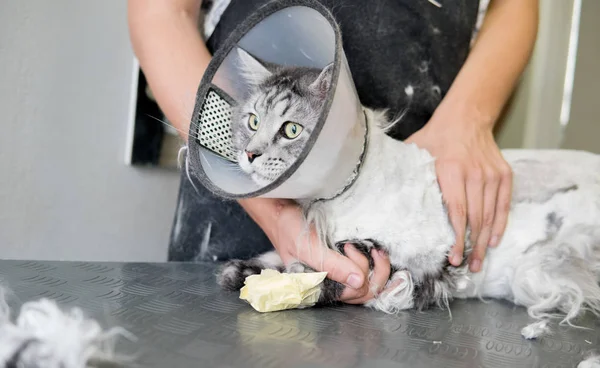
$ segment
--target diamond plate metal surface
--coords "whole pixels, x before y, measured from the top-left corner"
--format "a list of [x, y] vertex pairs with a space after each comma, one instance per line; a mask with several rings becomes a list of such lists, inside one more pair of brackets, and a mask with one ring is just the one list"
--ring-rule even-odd
[[358, 307], [347, 306], [286, 311], [266, 314], [256, 312], [235, 294], [220, 292], [215, 283], [213, 264], [137, 264], [0, 261], [0, 281], [16, 294], [11, 307], [16, 308], [23, 302], [44, 297], [53, 299], [64, 306], [79, 306], [106, 326], [123, 326], [139, 338], [136, 343], [120, 339], [119, 352], [139, 354], [138, 365], [145, 367], [258, 367], [262, 368], [279, 367], [301, 368], [320, 367], [545, 367], [574, 367], [590, 353], [600, 353], [600, 321], [591, 315], [585, 316], [579, 323], [589, 329], [575, 329], [553, 326], [554, 334], [536, 341], [526, 341], [520, 335], [520, 329], [530, 321], [524, 309], [502, 302], [457, 301], [452, 304], [452, 320], [446, 311], [434, 310], [422, 313], [408, 312], [392, 316]]

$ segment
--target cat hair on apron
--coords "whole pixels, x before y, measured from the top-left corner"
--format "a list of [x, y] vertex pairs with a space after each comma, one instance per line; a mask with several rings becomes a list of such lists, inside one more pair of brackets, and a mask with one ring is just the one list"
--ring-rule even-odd
[[[479, 0], [458, 0], [439, 2], [424, 0], [391, 0], [387, 1], [341, 0], [319, 0], [333, 15], [341, 30], [344, 49], [361, 103], [368, 108], [387, 109], [390, 118], [403, 117], [389, 134], [396, 139], [404, 140], [425, 125], [448, 90], [467, 57], [476, 25], [481, 19]], [[272, 245], [264, 233], [236, 201], [222, 200], [201, 186], [194, 187], [182, 169], [179, 195], [170, 238], [168, 261], [221, 261], [233, 258], [247, 259], [272, 249]], [[241, 22], [260, 7], [273, 0], [230, 0], [229, 4], [218, 9], [218, 22], [208, 26], [210, 35], [206, 42], [210, 52], [214, 53]]]

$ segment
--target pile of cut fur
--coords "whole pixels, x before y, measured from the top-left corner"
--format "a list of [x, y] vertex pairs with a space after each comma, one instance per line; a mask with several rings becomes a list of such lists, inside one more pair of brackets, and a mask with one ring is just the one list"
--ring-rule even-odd
[[0, 285], [0, 368], [15, 368], [19, 367], [36, 368], [84, 368], [91, 367], [104, 363], [118, 364], [126, 361], [115, 354], [115, 343], [119, 336], [131, 337], [130, 333], [119, 327], [104, 330], [97, 321], [85, 317], [83, 311], [77, 307], [62, 311], [54, 301], [47, 299], [41, 299], [24, 303], [21, 308], [19, 315], [12, 321], [10, 314], [10, 309], [5, 299], [5, 290]]

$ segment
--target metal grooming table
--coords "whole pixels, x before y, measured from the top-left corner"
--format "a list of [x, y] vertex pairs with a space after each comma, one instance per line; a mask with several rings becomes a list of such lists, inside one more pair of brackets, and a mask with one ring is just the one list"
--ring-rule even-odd
[[408, 312], [393, 316], [353, 306], [289, 311], [261, 314], [239, 299], [237, 293], [231, 294], [220, 291], [215, 282], [215, 266], [211, 264], [176, 264], [40, 262], [0, 261], [0, 279], [18, 296], [11, 306], [18, 309], [18, 303], [45, 297], [54, 299], [64, 306], [77, 305], [106, 326], [122, 326], [138, 337], [137, 343], [119, 339], [118, 351], [122, 353], [139, 353], [138, 364], [143, 367], [176, 368], [194, 367], [293, 368], [326, 367], [414, 367], [574, 367], [591, 352], [600, 353], [600, 321], [589, 314], [580, 323], [590, 329], [570, 329], [553, 326], [554, 334], [536, 341], [526, 341], [520, 335], [520, 329], [530, 321], [524, 309], [502, 302], [457, 301], [452, 304], [452, 320], [446, 311], [434, 310], [424, 313]]

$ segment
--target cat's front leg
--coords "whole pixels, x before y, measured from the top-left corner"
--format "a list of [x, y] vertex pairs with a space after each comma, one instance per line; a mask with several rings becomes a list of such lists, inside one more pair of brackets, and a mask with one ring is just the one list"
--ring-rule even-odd
[[227, 262], [220, 268], [217, 277], [217, 282], [224, 290], [233, 291], [238, 291], [243, 287], [246, 277], [256, 274], [260, 274], [263, 269], [275, 269], [282, 273], [285, 269], [284, 265], [280, 257], [276, 251], [270, 251], [252, 259], [244, 260], [235, 259]]
[[435, 305], [443, 309], [449, 309], [449, 303], [457, 289], [464, 288], [460, 285], [467, 282], [468, 264], [466, 263], [458, 267], [454, 267], [445, 260], [444, 264], [440, 266], [441, 270], [437, 273], [421, 275], [417, 280], [408, 270], [399, 270], [393, 273], [390, 281], [383, 292], [374, 300], [370, 302], [369, 306], [387, 313], [396, 313], [401, 310], [411, 309], [424, 310]]

